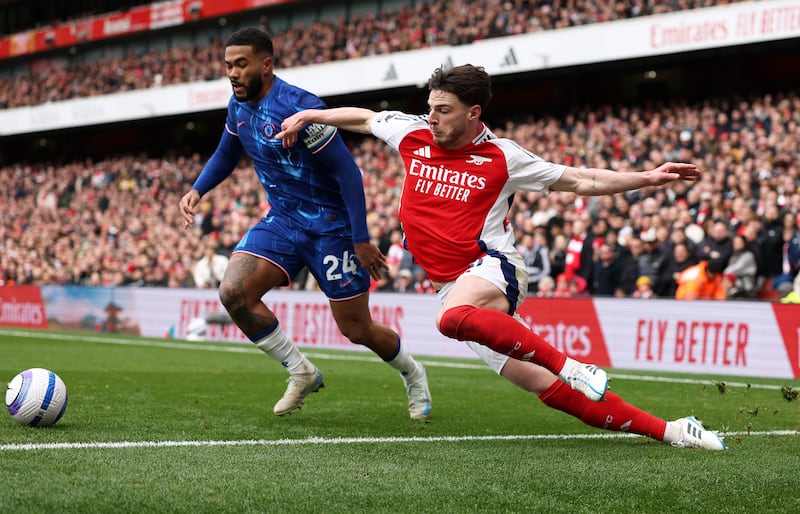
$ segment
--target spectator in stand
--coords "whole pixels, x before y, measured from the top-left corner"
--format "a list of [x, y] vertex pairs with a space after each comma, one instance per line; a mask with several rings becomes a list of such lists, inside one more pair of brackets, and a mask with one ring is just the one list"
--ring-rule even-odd
[[786, 304], [800, 304], [800, 272], [794, 279], [793, 282], [793, 289], [789, 293], [784, 296], [780, 298], [780, 302]]
[[398, 272], [397, 276], [393, 282], [393, 291], [400, 293], [409, 293], [414, 291], [414, 286], [413, 282], [414, 280], [413, 275], [411, 271], [407, 269], [402, 269]]
[[586, 282], [580, 275], [570, 275], [566, 273], [561, 273], [555, 280], [555, 285], [552, 296], [557, 297], [574, 297], [586, 295]]
[[419, 266], [415, 265], [413, 269], [414, 277], [414, 292], [425, 294], [435, 294], [436, 290], [423, 268]]
[[234, 234], [232, 230], [228, 229], [229, 230], [224, 230], [220, 233], [217, 250], [217, 253], [229, 258], [238, 240], [238, 236]]
[[390, 232], [390, 245], [386, 254], [386, 272], [391, 281], [395, 281], [399, 276], [400, 272], [405, 270], [409, 272], [409, 277], [411, 277], [411, 269], [413, 265], [411, 254], [403, 247], [403, 235], [401, 229], [395, 229]]
[[662, 297], [674, 297], [678, 286], [677, 281], [681, 273], [688, 268], [698, 263], [694, 255], [685, 243], [676, 243], [672, 248], [672, 252], [665, 262], [664, 272], [665, 282]]
[[542, 278], [550, 275], [551, 270], [549, 252], [546, 237], [541, 230], [537, 230], [532, 234], [525, 234], [522, 238], [521, 243], [517, 245], [517, 249], [524, 261], [528, 272], [528, 293], [532, 294], [538, 292], [538, 285]]
[[575, 275], [569, 278], [568, 283], [569, 296], [574, 297], [583, 296], [587, 295], [587, 285], [585, 279], [579, 275]]
[[621, 257], [622, 263], [622, 271], [619, 290], [626, 296], [631, 296], [636, 289], [636, 281], [641, 275], [639, 264], [644, 250], [642, 240], [637, 236], [632, 234], [628, 237], [625, 251]]
[[536, 297], [541, 298], [549, 298], [554, 296], [555, 284], [555, 280], [550, 276], [545, 276], [540, 280], [539, 284], [539, 288], [536, 293]]
[[223, 278], [228, 265], [229, 259], [225, 256], [218, 253], [217, 250], [218, 246], [217, 241], [212, 239], [206, 242], [203, 251], [203, 256], [195, 263], [193, 270], [193, 279], [196, 287], [201, 288], [218, 288]]
[[372, 277], [369, 289], [370, 292], [394, 292], [394, 282], [384, 270], [379, 278]]
[[555, 285], [552, 293], [552, 297], [559, 298], [567, 298], [572, 296], [572, 293], [570, 289], [570, 277], [565, 273], [560, 273], [555, 279]]
[[[617, 240], [619, 245], [615, 250], [619, 254], [623, 247], [623, 242], [632, 231], [629, 221], [622, 213], [622, 212], [615, 207], [608, 212], [608, 219], [609, 231], [614, 231], [617, 236]], [[621, 195], [616, 199], [620, 202], [624, 202], [627, 207], [627, 203]], [[625, 208], [627, 212], [628, 207]]]
[[641, 236], [642, 246], [642, 253], [639, 258], [639, 274], [650, 278], [652, 288], [658, 295], [664, 295], [664, 291], [666, 279], [665, 275], [666, 262], [668, 257], [659, 244], [656, 233], [655, 227], [651, 227]]
[[732, 284], [727, 291], [728, 298], [753, 298], [756, 293], [756, 285], [757, 263], [755, 253], [743, 235], [735, 235], [732, 239], [732, 245], [733, 251], [723, 274], [733, 276]]
[[617, 230], [610, 227], [606, 233], [605, 242], [612, 250], [618, 258], [621, 258], [626, 248], [620, 243], [619, 238], [619, 234]]
[[[594, 283], [593, 273], [599, 252], [600, 247], [605, 244], [607, 232], [609, 228], [607, 220], [602, 217], [591, 220], [589, 234], [584, 244], [581, 256], [581, 271], [580, 275], [586, 283], [586, 287], [585, 292], [589, 294], [593, 293]], [[609, 196], [607, 199], [611, 200]]]
[[551, 271], [550, 276], [554, 278], [565, 272], [566, 264], [566, 258], [568, 243], [568, 239], [565, 234], [559, 232], [553, 239], [553, 243], [549, 255], [551, 266]]
[[713, 196], [710, 191], [705, 191], [700, 194], [699, 203], [696, 208], [695, 222], [701, 225], [712, 215], [712, 202]]
[[[569, 276], [578, 275], [585, 278], [590, 273], [592, 253], [591, 252], [591, 238], [587, 228], [587, 223], [583, 218], [579, 217], [572, 222], [572, 234], [567, 246], [564, 272]], [[587, 251], [584, 251], [584, 246], [586, 246]]]
[[196, 286], [192, 275], [186, 267], [179, 265], [175, 269], [168, 277], [167, 287], [172, 288], [192, 288]]
[[636, 290], [632, 295], [633, 298], [641, 298], [643, 299], [654, 298], [657, 296], [652, 287], [652, 282], [649, 276], [643, 275], [637, 279], [636, 284]]
[[718, 259], [727, 264], [733, 251], [730, 229], [726, 221], [721, 219], [716, 219], [711, 222], [706, 238], [701, 243], [698, 248], [697, 258], [701, 260]]
[[791, 290], [793, 280], [800, 270], [800, 230], [797, 225], [797, 214], [788, 211], [783, 213], [782, 218], [782, 237], [783, 243], [781, 255], [782, 274], [774, 279], [773, 286], [782, 297]]
[[[150, 269], [145, 273], [144, 281], [145, 279], [145, 285], [152, 287], [167, 287], [169, 283], [169, 280], [166, 272], [163, 267], [157, 266]], [[114, 273], [114, 275], [110, 285], [122, 285], [121, 282], [124, 276], [121, 272]]]
[[763, 213], [761, 226], [755, 241], [755, 248], [759, 249], [758, 261], [761, 268], [759, 272], [769, 284], [771, 288], [777, 290], [774, 282], [776, 278], [786, 273], [783, 260], [784, 248], [784, 228], [780, 210], [776, 204], [766, 204]]
[[668, 256], [672, 255], [674, 247], [679, 244], [682, 244], [688, 248], [693, 255], [696, 255], [696, 249], [694, 244], [687, 236], [685, 230], [686, 226], [683, 221], [677, 220], [672, 225], [669, 231], [669, 238], [662, 247], [664, 253]]
[[598, 250], [598, 261], [594, 264], [593, 277], [594, 282], [592, 295], [605, 296], [615, 296], [621, 288], [623, 267], [622, 262], [613, 249], [609, 244], [602, 244]]
[[533, 211], [532, 209], [531, 221], [534, 227], [546, 227], [550, 221], [558, 212], [553, 204], [552, 197], [548, 195], [537, 197]]
[[724, 300], [728, 297], [723, 281], [722, 272], [726, 264], [721, 259], [717, 258], [702, 261], [696, 265], [688, 268], [680, 274], [677, 280], [678, 285], [675, 298], [681, 300]]
[[572, 228], [571, 237], [567, 246], [567, 252], [564, 271], [568, 276], [578, 276], [583, 279], [583, 283], [588, 284], [591, 277], [594, 265], [594, 245], [597, 238], [594, 232], [588, 229], [590, 222], [588, 216], [578, 215], [572, 222]]

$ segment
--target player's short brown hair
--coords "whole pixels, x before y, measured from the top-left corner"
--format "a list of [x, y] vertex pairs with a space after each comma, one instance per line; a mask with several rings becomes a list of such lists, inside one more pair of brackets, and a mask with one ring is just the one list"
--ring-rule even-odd
[[479, 105], [483, 113], [486, 109], [492, 96], [490, 75], [482, 67], [468, 64], [450, 68], [437, 68], [428, 81], [429, 91], [437, 90], [453, 94], [464, 104], [469, 106]]

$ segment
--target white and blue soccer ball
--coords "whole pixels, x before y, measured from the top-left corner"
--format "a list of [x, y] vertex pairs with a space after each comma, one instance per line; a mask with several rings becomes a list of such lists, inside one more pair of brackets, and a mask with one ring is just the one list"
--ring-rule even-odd
[[20, 424], [35, 427], [43, 427], [53, 425], [62, 417], [67, 406], [68, 396], [66, 386], [60, 377], [50, 370], [39, 368], [32, 368], [21, 372], [12, 379], [7, 388], [6, 397], [6, 406], [11, 417]]

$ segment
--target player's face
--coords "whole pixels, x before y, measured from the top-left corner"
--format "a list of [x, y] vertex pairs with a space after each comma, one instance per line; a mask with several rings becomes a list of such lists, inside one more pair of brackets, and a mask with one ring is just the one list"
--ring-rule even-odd
[[265, 78], [272, 73], [272, 57], [260, 57], [254, 53], [252, 47], [243, 45], [225, 47], [225, 64], [228, 78], [231, 82], [234, 96], [238, 101], [255, 103], [264, 97], [268, 91], [268, 87], [265, 87]]
[[468, 106], [462, 103], [455, 94], [433, 89], [429, 95], [428, 103], [429, 107], [429, 122], [435, 143], [443, 148], [454, 149], [462, 147], [469, 143], [475, 135], [474, 130], [475, 125], [478, 121], [480, 106]]

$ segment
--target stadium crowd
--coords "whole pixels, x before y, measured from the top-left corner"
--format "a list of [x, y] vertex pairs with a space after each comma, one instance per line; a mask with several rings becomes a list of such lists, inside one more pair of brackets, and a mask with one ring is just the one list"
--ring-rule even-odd
[[[604, 197], [585, 198], [566, 193], [518, 193], [509, 216], [534, 283], [529, 293], [542, 296], [605, 295], [637, 297], [680, 297], [678, 276], [694, 264], [707, 261], [724, 283], [725, 297], [775, 297], [788, 293], [800, 266], [800, 163], [800, 95], [794, 92], [704, 101], [696, 106], [674, 101], [654, 107], [631, 106], [576, 109], [567, 115], [513, 120], [493, 129], [498, 135], [511, 137], [543, 158], [554, 162], [627, 171], [650, 168], [669, 160], [696, 162], [703, 171], [701, 181]], [[62, 165], [24, 164], [0, 167], [0, 180], [4, 184], [0, 201], [0, 284], [69, 284], [133, 286], [214, 287], [213, 264], [207, 261], [204, 273], [195, 274], [197, 263], [218, 253], [225, 257], [245, 230], [268, 209], [262, 188], [246, 165], [206, 197], [194, 227], [183, 232], [178, 216], [178, 201], [200, 171], [205, 159], [198, 155], [156, 158], [134, 154], [96, 162], [89, 160]], [[404, 169], [395, 153], [374, 138], [347, 139], [363, 173], [371, 235], [389, 259], [387, 278], [373, 285], [378, 290], [432, 292], [430, 284], [403, 248], [396, 214]], [[313, 287], [313, 281], [301, 279], [293, 287]]]
[[[602, 0], [568, 0], [548, 2], [531, 2], [527, 0], [485, 0], [477, 2], [462, 0], [432, 0], [421, 2], [410, 2], [398, 9], [315, 21], [310, 26], [296, 24], [284, 30], [272, 31], [276, 44], [276, 67], [286, 68], [443, 45], [460, 45], [483, 39], [603, 22], [732, 3], [741, 0], [679, 0], [660, 2], [649, 0], [622, 2]], [[221, 39], [213, 38], [206, 42], [154, 49], [132, 44], [123, 56], [115, 53], [103, 58], [77, 53], [39, 59], [32, 57], [24, 68], [16, 67], [14, 74], [0, 72], [0, 109], [5, 109], [188, 82], [216, 79], [224, 75], [220, 58], [223, 52]], [[269, 30], [269, 19], [265, 14], [260, 21]]]
[[[509, 215], [531, 276], [530, 293], [542, 296], [609, 295], [649, 298], [682, 296], [678, 276], [698, 263], [709, 263], [728, 298], [788, 293], [800, 265], [800, 172], [796, 163], [800, 146], [800, 98], [793, 92], [747, 98], [715, 99], [696, 106], [675, 102], [654, 107], [593, 108], [576, 111], [564, 116], [509, 120], [494, 131], [517, 140], [547, 160], [578, 166], [594, 166], [625, 171], [653, 167], [668, 160], [697, 162], [705, 172], [699, 183], [590, 199], [567, 194], [518, 194]], [[234, 243], [269, 206], [251, 171], [243, 169], [206, 197], [195, 227], [186, 232], [179, 230], [176, 202], [202, 168], [203, 159], [198, 155], [158, 157], [132, 155], [62, 164], [19, 164], [0, 168], [3, 190], [0, 201], [6, 214], [0, 222], [0, 284], [65, 284], [187, 287], [215, 287]], [[476, 40], [731, 3], [725, 0], [637, 1], [633, 2], [490, 0], [475, 2], [438, 0], [406, 3], [402, 8], [293, 26], [276, 34], [277, 67], [290, 67], [447, 44], [465, 44]], [[93, 60], [78, 56], [29, 60], [26, 72], [0, 77], [0, 109], [221, 77], [222, 40], [213, 39], [207, 44], [148, 51], [133, 44], [126, 55]], [[388, 256], [387, 276], [374, 289], [405, 292], [432, 292], [431, 284], [401, 245], [402, 234], [396, 216], [404, 169], [396, 156], [379, 141], [369, 138], [349, 140], [364, 176], [372, 238]], [[302, 277], [293, 287], [314, 287], [313, 280]], [[269, 28], [269, 18], [262, 16], [260, 23]]]

